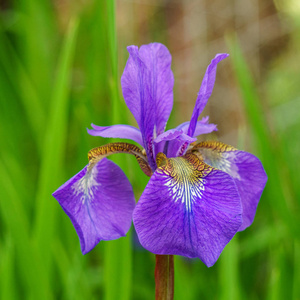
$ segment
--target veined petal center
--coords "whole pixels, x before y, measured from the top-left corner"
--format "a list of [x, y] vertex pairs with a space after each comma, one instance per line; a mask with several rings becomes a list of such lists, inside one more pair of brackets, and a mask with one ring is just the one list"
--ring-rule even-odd
[[164, 186], [168, 187], [169, 195], [174, 202], [184, 204], [186, 211], [191, 212], [193, 204], [196, 198], [198, 202], [202, 197], [203, 193], [205, 189], [205, 184], [206, 182], [205, 177], [211, 172], [212, 168], [207, 165], [199, 160], [195, 155], [191, 154], [184, 157], [180, 157], [167, 159], [168, 158], [162, 159], [161, 153], [158, 161], [161, 161], [161, 167], [157, 168], [157, 172], [161, 174], [164, 179]]
[[181, 157], [168, 158], [160, 152], [156, 157], [158, 167], [150, 179], [133, 213], [133, 221], [140, 241], [143, 247], [156, 254], [167, 255], [183, 255], [189, 257], [198, 257], [209, 266], [214, 264], [223, 249], [239, 228], [242, 222], [241, 213], [242, 213], [240, 197], [233, 179], [226, 173], [209, 166], [194, 154], [189, 153]]

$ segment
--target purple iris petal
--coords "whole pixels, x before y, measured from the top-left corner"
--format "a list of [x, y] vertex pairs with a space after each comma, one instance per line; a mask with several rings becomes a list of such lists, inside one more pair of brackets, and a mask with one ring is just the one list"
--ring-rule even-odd
[[166, 154], [169, 157], [174, 157], [178, 156], [178, 150], [180, 149], [180, 145], [184, 144], [185, 143], [189, 144], [196, 141], [198, 139], [188, 136], [187, 134], [183, 133], [183, 130], [171, 129], [158, 136], [154, 141], [155, 149], [156, 156], [158, 152], [162, 152]]
[[[185, 133], [187, 133], [190, 122], [191, 121], [187, 121], [187, 122], [182, 123], [175, 128], [179, 130], [183, 129]], [[209, 119], [209, 116], [205, 116], [207, 117], [203, 117], [200, 121], [197, 121], [197, 123], [206, 124], [210, 124], [208, 123]]]
[[157, 43], [147, 45], [143, 45], [139, 51], [137, 46], [131, 46], [127, 48], [130, 55], [123, 73], [121, 80], [123, 94], [125, 101], [135, 118], [138, 124], [142, 134], [146, 152], [151, 168], [155, 171], [156, 165], [153, 150], [153, 139], [164, 131], [166, 123], [172, 110], [173, 100], [173, 87], [174, 81], [173, 74], [171, 70], [171, 56], [168, 50], [164, 45]]
[[267, 176], [263, 167], [259, 159], [253, 155], [249, 153], [241, 151], [236, 151], [235, 154], [234, 164], [238, 167], [238, 174], [237, 178], [233, 177], [237, 186], [239, 193], [241, 197], [243, 210], [243, 222], [239, 230], [240, 231], [244, 230], [251, 225], [254, 219], [258, 203], [260, 199], [265, 186], [267, 181]]
[[239, 228], [242, 222], [241, 214], [242, 212], [240, 198], [233, 180], [229, 175], [224, 172], [211, 168], [198, 160], [198, 170], [204, 170], [201, 177], [185, 157], [169, 158], [166, 166], [158, 168], [152, 176], [135, 208], [133, 215], [133, 221], [140, 241], [143, 247], [156, 254], [171, 255], [180, 255], [192, 258], [199, 257], [207, 266], [211, 266], [215, 263], [226, 244], [230, 241]]
[[208, 66], [201, 85], [196, 102], [192, 115], [190, 123], [188, 130], [188, 135], [193, 136], [195, 131], [198, 118], [201, 113], [206, 105], [208, 100], [212, 93], [215, 81], [217, 66], [218, 63], [230, 55], [226, 54], [217, 54], [213, 60], [212, 60], [210, 65]]
[[99, 126], [92, 124], [90, 125], [94, 128], [92, 129], [87, 129], [87, 130], [89, 134], [95, 136], [99, 136], [107, 138], [114, 138], [129, 139], [134, 141], [144, 147], [140, 130], [132, 126], [126, 125], [121, 125], [103, 126]]
[[243, 222], [239, 230], [240, 232], [252, 224], [260, 198], [267, 181], [267, 176], [263, 167], [259, 159], [253, 155], [249, 153], [235, 149], [222, 143], [207, 142], [207, 145], [215, 145], [213, 146], [207, 146], [199, 149], [200, 152], [204, 160], [204, 162], [229, 174], [234, 180], [241, 198], [243, 210]]
[[[189, 127], [190, 121], [181, 124], [174, 129], [168, 131], [158, 137], [155, 141], [156, 143], [163, 136], [168, 143], [167, 151], [164, 152], [168, 157], [175, 157], [184, 155], [188, 147], [192, 142], [196, 141], [197, 138], [189, 139], [187, 133]], [[208, 116], [197, 122], [195, 131], [193, 137], [203, 134], [207, 134], [213, 131], [217, 131], [217, 126], [214, 124], [208, 124]], [[158, 144], [161, 147], [157, 147], [159, 152], [163, 152], [164, 147], [161, 146], [161, 144], [166, 144], [166, 142]], [[166, 136], [170, 137], [167, 140]], [[182, 134], [178, 134], [179, 131]], [[174, 134], [177, 133], [177, 136]]]
[[162, 141], [171, 141], [178, 138], [178, 137], [183, 136], [185, 140], [191, 143], [195, 141], [196, 139], [187, 135], [182, 131], [184, 130], [171, 129], [167, 131], [158, 136], [154, 141], [154, 142], [158, 143]]
[[112, 240], [125, 236], [131, 225], [132, 214], [135, 204], [134, 195], [131, 185], [123, 171], [115, 164], [111, 161], [104, 158], [99, 162], [89, 171], [87, 171], [87, 166], [58, 189], [53, 194], [63, 209], [70, 218], [75, 228], [80, 240], [82, 253], [85, 254], [94, 248], [99, 241], [104, 240]]
[[[209, 124], [208, 121], [208, 115], [206, 118], [205, 116], [202, 120], [198, 121], [197, 121], [195, 130], [193, 136], [194, 137], [204, 134], [207, 134], [218, 130], [217, 127], [217, 125], [212, 123]], [[187, 134], [190, 123], [189, 121], [187, 122], [185, 122], [176, 127], [177, 130], [181, 130], [186, 134]]]

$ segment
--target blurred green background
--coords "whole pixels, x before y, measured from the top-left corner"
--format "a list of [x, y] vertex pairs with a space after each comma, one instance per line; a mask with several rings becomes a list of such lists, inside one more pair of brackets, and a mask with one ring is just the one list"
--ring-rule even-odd
[[[124, 103], [120, 89], [120, 78], [128, 56], [126, 46], [133, 44], [140, 45], [156, 41], [166, 44], [173, 57], [172, 67], [175, 77], [174, 108], [167, 128], [172, 128], [181, 122], [189, 120], [205, 69], [216, 53], [227, 52], [231, 56], [219, 65], [215, 89], [203, 115], [210, 115], [210, 120], [218, 125], [219, 131], [215, 135], [199, 137], [202, 139], [217, 139], [255, 154], [262, 160], [269, 178], [252, 226], [234, 237], [213, 267], [208, 268], [199, 260], [189, 260], [179, 257], [175, 257], [175, 299], [300, 299], [300, 245], [299, 176], [300, 158], [300, 6], [297, 0], [230, 1], [212, 0], [135, 0], [102, 1], [92, 0], [34, 0], [4, 1], [0, 2], [0, 140], [0, 299], [154, 299], [154, 273], [155, 257], [138, 246], [132, 228], [127, 237], [116, 241], [102, 242], [91, 252], [83, 257], [78, 239], [71, 223], [51, 194], [63, 183], [86, 165], [88, 150], [110, 140], [87, 135], [86, 129], [90, 124], [109, 125], [120, 123], [137, 125]], [[116, 155], [117, 160], [131, 181], [138, 200], [147, 180], [132, 157]]]

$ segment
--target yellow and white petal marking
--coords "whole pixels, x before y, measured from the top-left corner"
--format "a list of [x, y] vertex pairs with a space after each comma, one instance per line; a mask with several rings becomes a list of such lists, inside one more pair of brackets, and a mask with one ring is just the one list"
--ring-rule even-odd
[[242, 212], [240, 198], [235, 184], [232, 178], [226, 173], [211, 167], [206, 164], [193, 154], [188, 154], [183, 157], [167, 158], [161, 153], [157, 158], [158, 168], [151, 177], [135, 208], [133, 215], [133, 220], [139, 240], [144, 248], [156, 254], [167, 255], [181, 255], [192, 258], [197, 256], [210, 267], [215, 262], [223, 249], [239, 228], [242, 222], [241, 214]]
[[237, 149], [229, 145], [220, 142], [212, 141], [205, 141], [207, 142], [202, 142], [193, 147], [191, 151], [195, 154], [199, 153], [204, 162], [213, 167], [223, 171], [229, 174], [232, 178], [240, 180], [239, 170], [237, 164], [235, 164], [236, 157], [235, 152]]
[[172, 199], [175, 203], [178, 202], [184, 204], [187, 211], [191, 213], [193, 202], [197, 199], [201, 199], [204, 191], [205, 191], [205, 184], [206, 182], [205, 177], [211, 172], [212, 168], [203, 162], [198, 159], [196, 155], [190, 154], [183, 157], [171, 158], [167, 159], [163, 153], [159, 153], [157, 157], [157, 163], [159, 167], [156, 171], [165, 177], [164, 184], [169, 190], [169, 194]]
[[215, 168], [225, 172], [232, 177], [238, 189], [241, 200], [243, 211], [243, 223], [239, 230], [243, 230], [252, 224], [256, 211], [257, 206], [267, 181], [267, 176], [263, 167], [259, 159], [250, 153], [238, 150], [231, 146], [218, 142], [211, 142], [203, 142], [194, 146], [190, 151], [190, 153], [194, 153], [206, 163]]

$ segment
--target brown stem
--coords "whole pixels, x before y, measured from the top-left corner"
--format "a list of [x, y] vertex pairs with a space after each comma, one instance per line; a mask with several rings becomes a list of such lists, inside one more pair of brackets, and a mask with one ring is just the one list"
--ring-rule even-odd
[[155, 299], [158, 300], [173, 300], [174, 294], [174, 260], [173, 255], [156, 255], [155, 278], [156, 289], [155, 292]]

